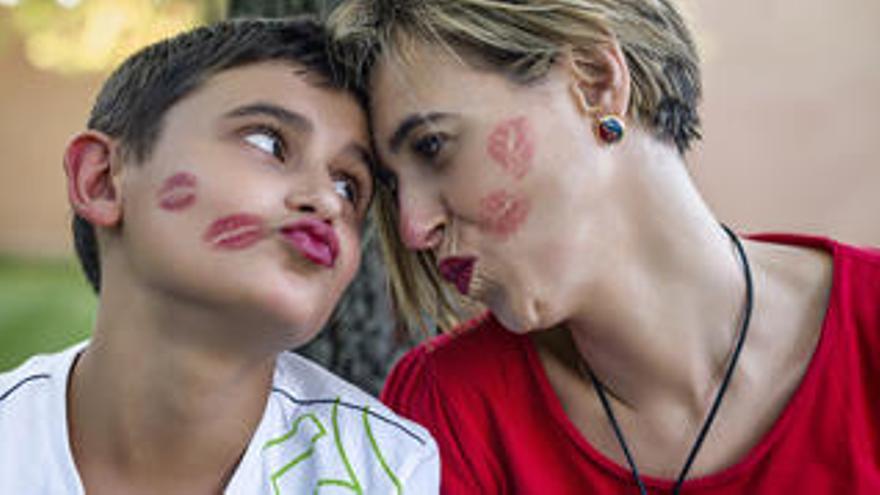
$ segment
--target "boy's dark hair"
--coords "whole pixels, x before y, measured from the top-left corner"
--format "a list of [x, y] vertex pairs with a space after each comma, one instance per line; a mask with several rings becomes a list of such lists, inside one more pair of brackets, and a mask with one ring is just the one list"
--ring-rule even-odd
[[[246, 19], [227, 21], [189, 31], [146, 47], [128, 58], [106, 81], [95, 102], [88, 123], [88, 128], [102, 132], [118, 140], [124, 157], [138, 163], [148, 158], [161, 132], [163, 117], [174, 104], [194, 91], [211, 77], [225, 70], [257, 62], [278, 61], [300, 66], [313, 84], [340, 89], [348, 89], [344, 72], [338, 69], [329, 55], [329, 37], [322, 26], [308, 18], [291, 19]], [[100, 292], [100, 268], [98, 247], [94, 226], [78, 215], [74, 215], [72, 227], [76, 252], [88, 280], [96, 292]], [[355, 95], [362, 101], [363, 95]]]

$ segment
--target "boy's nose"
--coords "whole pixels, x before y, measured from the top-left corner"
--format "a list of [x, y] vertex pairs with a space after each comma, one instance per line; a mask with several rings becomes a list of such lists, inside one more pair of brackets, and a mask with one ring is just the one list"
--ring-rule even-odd
[[334, 221], [341, 213], [343, 199], [335, 192], [332, 182], [329, 180], [327, 184], [315, 185], [312, 187], [294, 187], [287, 195], [285, 199], [285, 205], [288, 210], [318, 216], [321, 220]]

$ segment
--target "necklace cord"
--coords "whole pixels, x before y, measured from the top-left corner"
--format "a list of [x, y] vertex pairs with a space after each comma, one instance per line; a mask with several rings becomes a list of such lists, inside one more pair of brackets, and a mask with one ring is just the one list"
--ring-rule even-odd
[[[734, 232], [723, 224], [721, 226], [734, 245], [741, 262], [746, 286], [746, 299], [743, 311], [743, 318], [735, 347], [729, 363], [709, 411], [674, 485], [672, 493], [678, 495], [688, 473], [693, 464], [700, 449], [715, 418], [732, 377], [744, 344], [752, 315], [753, 303], [753, 282], [751, 270], [746, 254], [741, 242]], [[638, 486], [641, 495], [647, 495], [647, 490], [639, 473], [633, 457], [626, 442], [619, 424], [614, 414], [605, 392], [604, 387], [587, 365], [586, 369], [625, 456], [634, 480]]]

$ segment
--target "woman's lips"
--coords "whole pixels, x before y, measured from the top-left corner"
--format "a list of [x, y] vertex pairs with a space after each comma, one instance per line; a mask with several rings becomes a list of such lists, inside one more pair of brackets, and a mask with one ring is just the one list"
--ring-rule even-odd
[[447, 257], [440, 261], [438, 268], [442, 277], [454, 285], [459, 292], [463, 295], [468, 295], [476, 261], [475, 257]]
[[205, 232], [203, 237], [205, 241], [220, 249], [235, 250], [245, 249], [262, 240], [266, 235], [265, 221], [259, 216], [251, 214], [234, 214], [219, 219], [212, 223]]
[[280, 231], [286, 243], [308, 260], [325, 267], [332, 267], [338, 255], [339, 243], [338, 238], [333, 228], [325, 222], [315, 219], [305, 219], [282, 226]]

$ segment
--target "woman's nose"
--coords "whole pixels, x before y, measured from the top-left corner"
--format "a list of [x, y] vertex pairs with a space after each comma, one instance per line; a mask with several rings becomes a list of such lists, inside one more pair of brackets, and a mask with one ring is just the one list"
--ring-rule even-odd
[[439, 204], [433, 205], [428, 201], [416, 198], [400, 196], [399, 201], [399, 216], [398, 229], [402, 240], [407, 248], [418, 251], [435, 249], [442, 241], [446, 225], [446, 216]]

